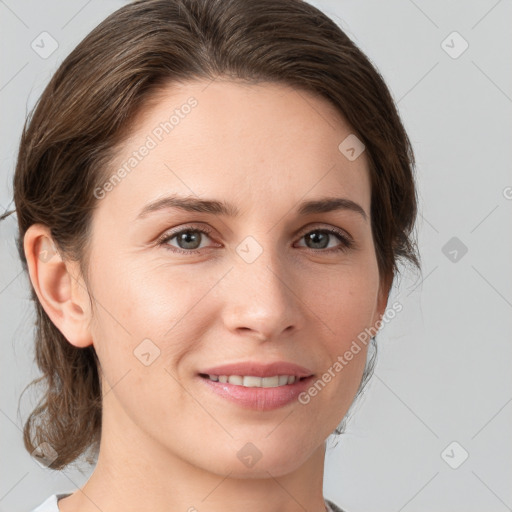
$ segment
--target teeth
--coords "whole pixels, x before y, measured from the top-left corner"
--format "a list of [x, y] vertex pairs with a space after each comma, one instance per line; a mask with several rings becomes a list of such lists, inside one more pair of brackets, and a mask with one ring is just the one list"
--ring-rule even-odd
[[228, 379], [228, 383], [236, 385], [243, 385], [243, 377], [241, 376], [237, 376], [233, 375], [235, 376], [229, 376]]
[[295, 376], [288, 376], [286, 375], [266, 377], [246, 376], [233, 375], [229, 376], [225, 375], [208, 375], [209, 379], [214, 381], [247, 387], [262, 387], [264, 388], [275, 387], [292, 384], [297, 380]]
[[278, 385], [280, 386], [285, 385], [288, 383], [288, 376], [284, 375], [280, 376], [279, 377]]

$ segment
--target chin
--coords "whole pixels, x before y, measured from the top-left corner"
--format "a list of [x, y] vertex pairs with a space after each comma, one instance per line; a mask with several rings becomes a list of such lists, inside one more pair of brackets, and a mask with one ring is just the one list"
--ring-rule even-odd
[[[308, 450], [304, 448], [306, 444], [303, 439], [297, 439], [296, 443], [291, 443], [288, 436], [288, 441], [276, 437], [274, 442], [266, 438], [243, 441], [233, 441], [232, 445], [221, 449], [221, 453], [212, 455], [208, 458], [210, 463], [212, 460], [223, 461], [223, 464], [217, 464], [209, 470], [220, 475], [225, 475], [229, 474], [231, 478], [250, 479], [276, 477], [282, 476], [293, 472], [300, 468], [315, 452], [314, 448]], [[226, 453], [232, 452], [234, 456], [226, 457]]]

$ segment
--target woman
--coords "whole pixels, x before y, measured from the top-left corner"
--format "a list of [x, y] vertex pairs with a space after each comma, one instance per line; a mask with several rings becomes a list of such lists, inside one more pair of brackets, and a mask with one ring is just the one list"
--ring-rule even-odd
[[401, 259], [420, 267], [412, 232], [416, 216], [413, 151], [387, 87], [376, 69], [331, 19], [307, 3], [296, 0], [144, 0], [121, 7], [93, 30], [62, 63], [43, 93], [23, 131], [14, 180], [14, 195], [19, 226], [18, 251], [30, 279], [37, 312], [36, 360], [48, 389], [25, 424], [24, 442], [28, 451], [50, 469], [61, 469], [86, 454], [97, 460], [94, 472], [82, 489], [51, 495], [37, 511], [193, 510], [302, 511], [343, 510], [322, 495], [325, 444], [329, 434], [343, 434], [348, 412], [371, 375], [375, 361], [375, 333], [398, 304], [388, 305], [388, 296]]

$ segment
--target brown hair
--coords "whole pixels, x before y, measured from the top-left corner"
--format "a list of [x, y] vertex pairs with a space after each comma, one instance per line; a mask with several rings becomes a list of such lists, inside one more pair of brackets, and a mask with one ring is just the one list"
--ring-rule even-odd
[[[417, 212], [417, 199], [413, 173], [414, 154], [389, 91], [376, 68], [335, 23], [318, 9], [300, 0], [138, 0], [120, 8], [93, 29], [59, 66], [25, 123], [20, 143], [13, 184], [19, 231], [16, 243], [26, 273], [28, 268], [23, 246], [24, 235], [30, 224], [41, 223], [48, 226], [57, 249], [63, 257], [79, 262], [86, 283], [87, 277], [91, 214], [98, 201], [92, 192], [106, 181], [112, 156], [128, 133], [135, 117], [163, 88], [175, 82], [222, 77], [250, 82], [279, 82], [327, 98], [343, 116], [366, 147], [371, 179], [371, 222], [381, 280], [389, 287], [398, 271], [398, 260], [406, 260], [421, 269], [412, 233]], [[43, 397], [24, 425], [24, 445], [30, 453], [41, 443], [49, 443], [58, 456], [48, 467], [60, 470], [91, 449], [98, 449], [101, 431], [101, 395], [97, 357], [93, 346], [78, 348], [71, 345], [51, 321], [42, 307], [32, 285], [31, 296], [36, 308], [35, 359], [43, 375], [29, 385], [43, 381], [47, 387]], [[372, 373], [374, 358], [364, 371], [358, 394]]]

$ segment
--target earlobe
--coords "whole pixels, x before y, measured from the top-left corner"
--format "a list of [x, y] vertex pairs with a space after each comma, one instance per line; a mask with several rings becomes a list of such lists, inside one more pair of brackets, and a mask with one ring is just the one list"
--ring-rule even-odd
[[24, 237], [24, 249], [31, 282], [42, 306], [53, 323], [70, 343], [77, 347], [82, 348], [92, 344], [92, 339], [89, 327], [90, 310], [87, 289], [78, 270], [78, 264], [74, 262], [63, 261], [53, 242], [49, 228], [42, 224], [33, 224], [27, 230]]

